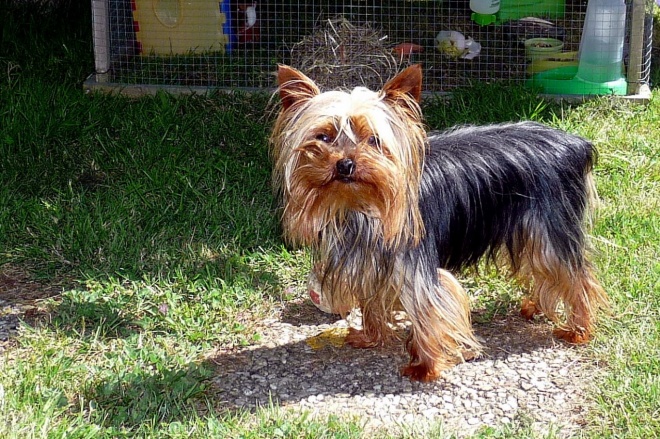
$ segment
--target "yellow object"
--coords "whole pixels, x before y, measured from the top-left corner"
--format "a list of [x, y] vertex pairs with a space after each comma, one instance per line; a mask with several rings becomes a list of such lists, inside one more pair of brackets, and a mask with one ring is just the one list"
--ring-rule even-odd
[[460, 49], [450, 41], [443, 41], [436, 44], [439, 51], [453, 58], [457, 58], [463, 54], [464, 50]]
[[528, 65], [527, 70], [528, 75], [558, 68], [578, 65], [577, 52], [563, 52], [549, 55], [545, 58], [535, 59]]
[[307, 343], [312, 349], [317, 350], [327, 346], [331, 346], [337, 348], [344, 346], [345, 339], [348, 334], [348, 328], [332, 328], [327, 330], [326, 330], [315, 336], [311, 337], [306, 340]]
[[436, 37], [436, 48], [442, 53], [450, 57], [457, 58], [464, 54], [466, 49], [465, 38], [462, 33], [455, 31], [441, 31]]
[[134, 0], [134, 8], [133, 15], [136, 31], [136, 37], [141, 46], [141, 55], [162, 55], [185, 54], [196, 52], [219, 51], [224, 52], [229, 41], [229, 36], [224, 33], [223, 28], [227, 22], [227, 18], [222, 9], [222, 1], [198, 0]]

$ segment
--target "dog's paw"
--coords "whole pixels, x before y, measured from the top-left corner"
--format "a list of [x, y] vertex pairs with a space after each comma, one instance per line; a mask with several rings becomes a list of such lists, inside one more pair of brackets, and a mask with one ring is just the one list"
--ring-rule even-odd
[[378, 338], [368, 337], [364, 331], [353, 328], [349, 328], [348, 333], [345, 339], [345, 343], [355, 348], [371, 348], [376, 347], [382, 345], [382, 340]]
[[542, 313], [537, 306], [535, 302], [534, 302], [528, 298], [524, 298], [521, 304], [521, 308], [520, 312], [523, 317], [528, 320], [532, 320], [536, 316], [542, 314]]
[[401, 375], [409, 378], [414, 381], [424, 382], [428, 382], [436, 380], [440, 376], [440, 372], [437, 368], [431, 367], [425, 364], [410, 364], [400, 369]]
[[584, 331], [572, 330], [564, 328], [558, 328], [553, 331], [554, 336], [557, 338], [573, 344], [583, 344], [588, 342], [591, 340], [591, 336], [588, 332]]

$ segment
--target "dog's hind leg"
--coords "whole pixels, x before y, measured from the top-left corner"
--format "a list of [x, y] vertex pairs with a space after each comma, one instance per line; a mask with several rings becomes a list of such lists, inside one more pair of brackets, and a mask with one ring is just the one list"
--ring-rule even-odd
[[567, 322], [554, 330], [554, 335], [559, 338], [571, 343], [584, 343], [589, 341], [592, 335], [597, 311], [606, 305], [607, 299], [604, 290], [593, 275], [590, 267], [584, 267], [577, 272], [568, 273], [564, 276], [570, 276], [564, 287], [565, 291], [563, 298]]
[[[582, 230], [573, 230], [573, 234], [555, 225], [541, 225], [537, 222], [533, 231], [528, 230], [518, 267], [518, 277], [531, 279], [531, 295], [522, 302], [521, 314], [530, 320], [534, 315], [542, 313], [558, 325], [554, 332], [555, 336], [571, 343], [584, 343], [590, 340], [593, 332], [596, 315], [600, 309], [607, 306], [606, 294], [594, 276], [591, 265], [587, 259]], [[561, 322], [557, 315], [560, 302], [564, 304], [565, 321]], [[546, 227], [553, 227], [549, 232]]]

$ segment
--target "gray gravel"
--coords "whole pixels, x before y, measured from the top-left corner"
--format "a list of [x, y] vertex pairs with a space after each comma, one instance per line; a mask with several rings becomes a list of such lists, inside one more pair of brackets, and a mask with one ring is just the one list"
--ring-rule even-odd
[[11, 303], [0, 298], [0, 353], [3, 349], [3, 342], [7, 342], [11, 336], [16, 333], [19, 323], [19, 316], [23, 314], [24, 310], [21, 306], [14, 303]]
[[475, 325], [476, 333], [486, 347], [485, 355], [476, 360], [458, 365], [445, 373], [437, 382], [426, 384], [415, 383], [399, 376], [398, 369], [408, 361], [401, 342], [381, 349], [359, 350], [349, 347], [312, 349], [305, 340], [330, 328], [346, 326], [347, 322], [324, 314], [304, 302], [293, 305], [279, 317], [263, 322], [262, 342], [256, 346], [219, 353], [212, 359], [217, 365], [217, 375], [214, 380], [220, 405], [228, 409], [268, 406], [270, 401], [292, 410], [306, 410], [322, 417], [329, 414], [358, 416], [368, 431], [379, 430], [395, 433], [412, 429], [422, 431], [433, 423], [442, 422], [445, 430], [464, 438], [484, 426], [495, 426], [523, 420], [540, 433], [555, 432], [558, 437], [570, 437], [583, 425], [588, 406], [584, 388], [596, 371], [581, 355], [579, 348], [571, 347], [553, 340], [547, 323], [530, 323], [514, 315], [485, 325]]

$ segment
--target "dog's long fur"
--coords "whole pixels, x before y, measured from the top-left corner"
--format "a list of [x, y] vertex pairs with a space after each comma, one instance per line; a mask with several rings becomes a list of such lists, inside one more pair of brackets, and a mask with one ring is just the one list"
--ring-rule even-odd
[[[283, 205], [283, 229], [289, 242], [310, 246], [323, 269], [322, 284], [336, 307], [360, 306], [363, 316], [363, 331], [352, 330], [346, 342], [358, 348], [383, 344], [393, 333], [390, 327], [392, 309], [402, 305], [413, 325], [406, 345], [412, 361], [401, 372], [412, 379], [426, 381], [437, 378], [442, 370], [467, 356], [477, 355], [481, 349], [472, 332], [467, 295], [451, 273], [474, 265], [483, 258], [509, 265], [511, 274], [530, 286], [530, 295], [523, 303], [522, 314], [529, 318], [541, 312], [558, 324], [555, 335], [572, 343], [588, 342], [593, 330], [595, 314], [608, 301], [587, 259], [587, 238], [584, 229], [594, 188], [591, 173], [597, 154], [592, 144], [584, 139], [536, 123], [526, 122], [477, 127], [471, 126], [426, 134], [418, 102], [421, 90], [421, 70], [412, 66], [389, 82], [380, 93], [358, 88], [350, 92], [334, 91], [321, 93], [314, 83], [297, 70], [282, 66], [279, 75], [282, 108], [271, 137], [274, 162], [274, 185]], [[565, 320], [561, 322], [557, 313], [559, 303], [564, 305]]]

